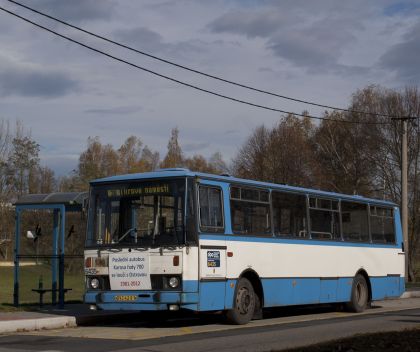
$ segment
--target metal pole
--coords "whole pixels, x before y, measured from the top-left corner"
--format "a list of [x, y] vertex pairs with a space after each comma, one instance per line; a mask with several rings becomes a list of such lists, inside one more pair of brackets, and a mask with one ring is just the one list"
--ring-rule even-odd
[[63, 204], [60, 209], [60, 238], [61, 242], [60, 246], [59, 263], [59, 309], [63, 309], [64, 307], [64, 265], [65, 243], [65, 208]]
[[36, 240], [36, 264], [38, 267], [39, 263], [39, 257], [38, 259], [39, 253], [39, 240], [40, 242], [39, 236]]
[[52, 264], [51, 262], [52, 268], [52, 287], [51, 285], [52, 291], [51, 290], [52, 296], [52, 306], [56, 305], [57, 299], [57, 264], [58, 258], [59, 236], [59, 220], [58, 216], [59, 214], [59, 210], [54, 208], [53, 213], [53, 251]]
[[13, 298], [14, 306], [17, 307], [19, 306], [19, 264], [20, 242], [20, 209], [17, 205], [16, 209], [15, 222], [15, 238], [14, 261], [14, 289]]
[[407, 198], [408, 190], [408, 175], [407, 152], [407, 119], [402, 119], [402, 155], [401, 184], [401, 207], [402, 227], [404, 243], [405, 255], [405, 280], [408, 281], [409, 273], [409, 253], [408, 230], [408, 196]]

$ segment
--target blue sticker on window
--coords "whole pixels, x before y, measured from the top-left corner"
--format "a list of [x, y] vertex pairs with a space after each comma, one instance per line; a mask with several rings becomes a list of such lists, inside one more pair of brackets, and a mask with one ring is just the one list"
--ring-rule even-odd
[[220, 251], [207, 251], [207, 267], [220, 267]]

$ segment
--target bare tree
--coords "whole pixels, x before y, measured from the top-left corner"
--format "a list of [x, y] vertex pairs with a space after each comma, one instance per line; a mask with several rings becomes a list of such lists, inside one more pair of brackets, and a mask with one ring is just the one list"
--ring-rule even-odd
[[233, 168], [235, 176], [279, 183], [285, 183], [294, 185], [318, 187], [320, 182], [319, 171], [311, 141], [311, 137], [314, 127], [307, 118], [301, 120], [290, 114], [282, 119], [272, 130], [262, 126], [258, 127], [241, 148], [238, 154], [233, 161]]
[[[365, 137], [371, 139], [376, 147], [371, 149], [367, 156], [375, 169], [375, 176], [372, 181], [376, 189], [382, 189], [383, 195], [399, 204], [401, 200], [401, 171], [402, 167], [401, 146], [402, 124], [398, 117], [420, 116], [420, 93], [416, 87], [408, 87], [401, 91], [392, 90], [371, 86], [357, 92], [353, 97], [351, 108], [395, 116], [398, 119], [393, 119], [371, 116], [370, 119], [380, 122], [386, 122], [386, 124], [380, 125], [365, 130]], [[408, 127], [408, 148], [409, 224], [409, 277], [411, 281], [415, 279], [414, 266], [415, 256], [419, 248], [419, 223], [418, 214], [420, 206], [419, 185], [420, 180], [419, 173], [420, 162], [419, 127], [417, 120], [410, 120]]]
[[[325, 178], [328, 182], [328, 188], [341, 192], [350, 193], [357, 193], [362, 195], [388, 199], [400, 204], [401, 200], [401, 171], [402, 167], [401, 146], [402, 124], [398, 117], [415, 116], [420, 116], [420, 95], [416, 88], [407, 88], [402, 91], [390, 90], [375, 86], [370, 86], [356, 92], [353, 96], [350, 109], [354, 111], [366, 111], [372, 114], [345, 113], [334, 113], [326, 116], [337, 120], [344, 119], [356, 122], [362, 121], [375, 123], [369, 125], [356, 123], [352, 124], [329, 121], [323, 121], [314, 137], [314, 142], [317, 152], [317, 157], [325, 173]], [[417, 121], [410, 121], [408, 132], [409, 206], [409, 279], [414, 281], [414, 259], [419, 247], [419, 218], [418, 214], [420, 205], [419, 186], [420, 147], [419, 143], [419, 126]], [[382, 117], [377, 114], [391, 115], [397, 118]]]
[[236, 177], [248, 178], [258, 180], [265, 180], [270, 181], [273, 179], [268, 175], [266, 166], [267, 162], [267, 157], [270, 134], [270, 131], [263, 125], [258, 127], [257, 127], [241, 148], [236, 156], [233, 160], [233, 172]]
[[130, 136], [118, 150], [118, 155], [120, 164], [119, 171], [123, 173], [130, 173], [143, 171], [139, 162], [141, 157], [142, 151], [142, 143], [140, 139], [135, 136]]
[[57, 184], [53, 170], [46, 166], [42, 167], [40, 166], [36, 166], [30, 169], [29, 176], [29, 193], [51, 193], [57, 191]]
[[184, 159], [182, 150], [178, 141], [179, 132], [178, 128], [173, 128], [171, 132], [171, 136], [167, 146], [167, 153], [165, 157], [161, 163], [161, 168], [171, 168], [182, 167], [184, 164]]
[[23, 126], [20, 122], [17, 122], [15, 135], [11, 143], [11, 150], [7, 161], [9, 181], [13, 186], [18, 196], [27, 193], [29, 190], [29, 175], [31, 169], [39, 165], [39, 144], [32, 139], [29, 133], [25, 133]]
[[366, 135], [364, 131], [366, 125], [343, 123], [339, 120], [349, 120], [348, 116], [342, 113], [334, 112], [334, 113], [324, 115], [332, 120], [323, 120], [313, 137], [313, 141], [316, 152], [316, 157], [322, 169], [324, 176], [324, 187], [329, 190], [342, 193], [355, 194], [359, 194], [367, 196], [371, 196], [374, 188], [372, 178], [375, 174], [374, 170], [375, 168], [370, 159], [369, 155], [375, 152], [377, 148]]
[[160, 157], [158, 152], [153, 152], [147, 145], [143, 148], [142, 152], [141, 157], [139, 162], [141, 166], [141, 170], [144, 171], [152, 171], [156, 170], [159, 166]]

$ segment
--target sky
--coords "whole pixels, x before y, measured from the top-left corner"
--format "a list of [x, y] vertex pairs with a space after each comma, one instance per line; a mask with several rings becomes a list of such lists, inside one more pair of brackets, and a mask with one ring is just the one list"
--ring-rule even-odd
[[[279, 94], [339, 107], [347, 107], [356, 91], [373, 84], [392, 89], [402, 89], [406, 86], [418, 86], [420, 78], [420, 1], [356, 0], [348, 1], [326, 0], [211, 0], [100, 0], [20, 0], [25, 4], [98, 34], [171, 61], [218, 76]], [[41, 163], [53, 169], [58, 176], [68, 174], [77, 166], [79, 154], [86, 148], [87, 137], [98, 136], [103, 144], [110, 143], [118, 148], [129, 135], [136, 135], [147, 145], [164, 156], [171, 129], [179, 127], [181, 146], [186, 156], [201, 154], [207, 157], [219, 151], [229, 163], [254, 128], [260, 125], [273, 126], [282, 115], [202, 93], [117, 62], [57, 37], [0, 11], [0, 118], [12, 122], [20, 120], [40, 145]], [[176, 79], [243, 100], [297, 113], [307, 110], [311, 115], [320, 115], [325, 110], [252, 92], [215, 81], [164, 64], [93, 38], [18, 7], [5, 0], [0, 0], [1, 6], [66, 35], [118, 57]]]

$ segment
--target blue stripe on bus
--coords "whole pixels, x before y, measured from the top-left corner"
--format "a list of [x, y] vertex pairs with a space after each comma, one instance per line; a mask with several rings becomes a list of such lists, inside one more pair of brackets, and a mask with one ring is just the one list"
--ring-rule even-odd
[[[97, 304], [100, 309], [119, 310], [167, 310], [169, 304], [178, 304], [181, 308], [202, 311], [206, 311], [230, 309], [233, 307], [235, 289], [237, 280], [229, 278], [227, 281], [203, 282], [188, 280], [189, 287], [199, 287], [199, 293], [189, 292], [176, 292], [160, 291], [158, 300], [153, 296], [159, 291], [110, 291], [102, 293], [89, 290], [85, 295], [85, 303]], [[289, 305], [350, 302], [353, 278], [344, 278], [261, 278], [264, 296], [264, 307], [285, 306]], [[405, 284], [404, 277], [392, 276], [370, 278], [372, 293], [372, 300], [378, 300], [398, 297], [405, 291]], [[114, 296], [123, 295], [137, 295], [140, 294], [150, 294], [150, 297], [139, 297], [135, 302], [117, 302]], [[100, 300], [96, 298], [101, 293]]]
[[234, 297], [236, 284], [237, 280], [235, 279], [228, 279], [226, 283], [225, 294], [225, 309], [229, 309], [233, 308]]
[[[349, 278], [330, 279], [326, 280], [317, 278], [284, 278], [282, 279], [262, 279], [262, 283], [264, 295], [264, 306], [267, 307], [305, 304], [328, 303], [346, 302], [350, 301], [353, 279]], [[379, 300], [394, 297], [399, 297], [404, 291], [404, 278], [396, 277], [372, 277], [370, 280], [372, 291], [372, 300]]]
[[200, 234], [200, 240], [227, 241], [252, 242], [267, 243], [290, 244], [310, 245], [327, 246], [337, 246], [356, 247], [379, 248], [400, 248], [399, 245], [394, 244], [366, 243], [349, 242], [341, 241], [324, 241], [305, 239], [287, 239], [276, 237], [263, 237], [235, 235], [224, 235], [204, 234]]
[[116, 302], [114, 303], [106, 302], [108, 303], [100, 303], [96, 304], [99, 310], [107, 310], [130, 311], [167, 311], [168, 309], [168, 305], [166, 304], [150, 304], [132, 303], [134, 302], [126, 303], [120, 303]]
[[198, 281], [196, 280], [183, 280], [182, 283], [183, 292], [198, 292]]
[[[272, 301], [268, 295], [265, 295], [265, 299], [269, 299], [265, 302], [266, 306], [287, 305], [309, 304], [320, 303], [345, 302], [350, 300], [353, 278], [322, 279], [316, 278], [293, 278], [295, 279], [286, 278], [284, 279], [273, 279], [263, 280], [263, 287], [265, 293], [265, 286], [272, 285], [270, 292], [276, 296], [275, 301]], [[280, 291], [281, 292], [280, 303], [278, 296]]]
[[400, 277], [372, 277], [370, 279], [372, 287], [372, 300], [377, 300], [394, 297], [399, 297], [403, 293], [405, 289], [405, 285], [404, 278]]
[[303, 304], [312, 304], [319, 303], [320, 291], [320, 282], [319, 278], [312, 278], [298, 279], [287, 278], [283, 279], [262, 279], [262, 283], [264, 295], [264, 306], [268, 307]]
[[204, 282], [200, 282], [199, 297], [199, 311], [223, 310], [225, 307], [225, 291], [226, 281], [217, 281], [215, 282], [208, 281]]
[[[264, 295], [264, 307], [269, 307], [308, 304], [350, 302], [353, 278], [346, 278], [327, 279], [313, 278], [275, 278], [261, 279]], [[233, 305], [236, 280], [228, 280], [225, 282], [220, 281], [214, 282], [200, 282], [200, 301], [198, 307], [200, 311], [206, 311], [227, 309], [231, 309]], [[372, 300], [379, 300], [394, 297], [399, 297], [404, 291], [404, 278], [398, 277], [370, 277], [372, 292]]]

